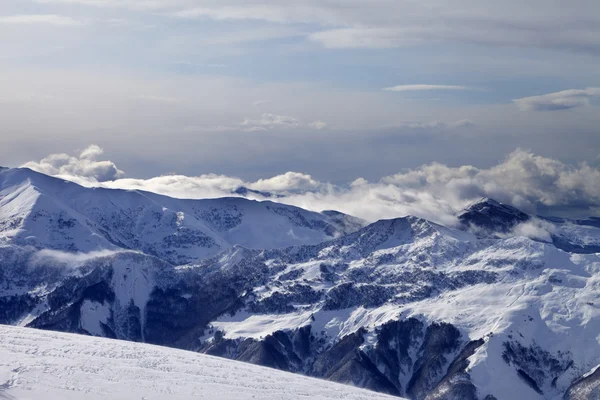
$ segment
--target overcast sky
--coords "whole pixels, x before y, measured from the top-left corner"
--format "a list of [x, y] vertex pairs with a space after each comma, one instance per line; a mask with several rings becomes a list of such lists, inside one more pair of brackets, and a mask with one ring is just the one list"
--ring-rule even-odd
[[55, 154], [77, 155], [92, 144], [99, 145], [120, 173], [77, 170], [94, 178], [149, 178], [170, 172], [193, 177], [212, 173], [240, 179], [248, 183], [294, 171], [316, 180], [344, 186], [360, 178], [375, 182], [435, 163], [451, 167], [470, 165], [485, 170], [505, 163], [516, 154], [530, 154], [579, 171], [585, 167], [597, 173], [600, 161], [600, 3], [596, 0], [455, 0], [263, 0], [1, 0], [0, 9], [0, 165], [17, 166]]

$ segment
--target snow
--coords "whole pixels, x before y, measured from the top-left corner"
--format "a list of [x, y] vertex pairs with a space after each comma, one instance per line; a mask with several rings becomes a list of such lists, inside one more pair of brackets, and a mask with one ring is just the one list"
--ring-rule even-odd
[[53, 400], [78, 400], [83, 398], [91, 400], [129, 400], [133, 399], [158, 400], [186, 400], [191, 398], [232, 400], [255, 399], [274, 400], [287, 399], [342, 400], [399, 399], [351, 387], [256, 366], [189, 352], [142, 344], [23, 328], [0, 326], [0, 398], [14, 400], [38, 399]]
[[147, 259], [143, 264], [133, 263], [126, 259], [118, 259], [113, 264], [113, 273], [112, 286], [115, 292], [117, 311], [126, 309], [132, 303], [140, 309], [142, 339], [144, 339], [144, 326], [145, 309], [151, 293], [154, 288], [154, 284], [152, 274], [152, 265], [148, 265]]
[[[324, 215], [269, 202], [256, 202], [243, 199], [183, 200], [142, 192], [83, 188], [24, 170], [0, 171], [0, 258], [7, 283], [0, 295], [30, 294], [40, 301], [30, 312], [13, 318], [15, 325], [27, 325], [49, 308], [44, 297], [66, 277], [85, 273], [85, 264], [111, 265], [110, 285], [115, 302], [82, 301], [80, 327], [91, 335], [104, 336], [103, 323], [127, 319], [132, 305], [139, 309], [142, 340], [146, 305], [155, 288], [169, 288], [163, 269], [191, 277], [230, 276], [241, 279], [256, 274], [261, 277], [241, 290], [242, 296], [258, 303], [276, 295], [294, 294], [294, 286], [308, 287], [318, 295], [296, 297], [283, 307], [260, 312], [248, 304], [233, 315], [224, 314], [209, 322], [213, 329], [200, 340], [211, 340], [215, 331], [223, 331], [226, 338], [263, 338], [273, 333], [311, 325], [311, 332], [331, 344], [362, 328], [368, 329], [365, 346], [376, 345], [374, 330], [388, 321], [415, 317], [428, 323], [445, 322], [453, 324], [465, 339], [486, 341], [470, 358], [468, 373], [480, 393], [493, 393], [498, 400], [543, 398], [517, 376], [517, 367], [502, 360], [505, 342], [516, 342], [528, 348], [538, 346], [555, 358], [565, 357], [574, 363], [552, 384], [547, 380], [540, 384], [545, 398], [560, 398], [574, 380], [596, 369], [600, 360], [600, 254], [572, 254], [512, 232], [497, 238], [482, 237], [413, 217], [381, 221], [334, 240], [320, 228], [329, 221]], [[139, 378], [145, 391], [139, 397], [153, 398], [153, 390], [176, 397], [227, 389], [229, 382], [207, 372], [209, 364], [227, 376], [230, 368], [251, 375], [255, 368], [176, 351], [82, 338], [4, 328], [0, 353], [0, 395], [34, 397], [35, 379], [41, 379], [49, 390], [84, 390], [75, 377], [91, 384], [90, 396], [126, 397], [126, 387]], [[585, 246], [600, 244], [600, 228], [562, 220], [547, 223], [553, 234]], [[47, 355], [66, 359], [74, 365], [87, 357], [82, 374], [74, 367], [66, 374], [40, 371]], [[33, 351], [39, 361], [17, 352], [36, 336], [56, 344]], [[346, 283], [357, 291], [340, 291], [330, 307], [326, 307], [327, 296]], [[119, 363], [122, 377], [105, 370], [108, 359]], [[254, 380], [242, 392], [265, 398]], [[151, 368], [141, 362], [134, 349], [154, 360]], [[173, 371], [182, 371], [191, 383], [180, 385]], [[26, 364], [2, 365], [4, 355], [14, 361], [22, 357]], [[96, 348], [96, 357], [76, 348], [80, 344]], [[195, 292], [186, 286], [180, 296], [193, 301]], [[36, 253], [21, 264], [14, 263], [28, 250]], [[359, 288], [380, 288], [363, 299]], [[91, 382], [97, 364], [102, 385]], [[201, 373], [214, 379], [197, 380], [192, 375]], [[260, 250], [291, 245], [295, 248], [267, 251]], [[298, 393], [310, 393], [299, 383]], [[195, 259], [214, 257], [196, 264]], [[356, 303], [344, 302], [354, 295]], [[269, 378], [280, 373], [268, 370]], [[22, 271], [10, 270], [24, 264]], [[157, 362], [153, 352], [162, 354]], [[230, 392], [239, 395], [239, 386]], [[423, 296], [418, 291], [432, 289]], [[104, 351], [98, 343], [108, 343]], [[273, 396], [285, 397], [286, 391]], [[67, 268], [53, 268], [56, 263]]]
[[93, 302], [89, 300], [85, 300], [80, 308], [81, 316], [80, 322], [81, 324], [81, 328], [90, 334], [97, 336], [102, 336], [104, 335], [101, 323], [106, 324], [111, 315], [111, 311], [108, 305], [103, 303]]
[[293, 329], [310, 324], [311, 312], [298, 313], [292, 314], [260, 314], [256, 315], [245, 312], [239, 312], [232, 316], [224, 316], [213, 322], [212, 326], [217, 330], [224, 332], [226, 338], [238, 338], [238, 337], [259, 339], [263, 338], [276, 331]]
[[[415, 317], [430, 323], [443, 321], [454, 325], [470, 340], [484, 339], [485, 343], [470, 359], [469, 373], [479, 393], [492, 393], [499, 399], [537, 399], [560, 398], [574, 380], [589, 372], [600, 360], [600, 255], [570, 254], [557, 249], [553, 245], [540, 243], [524, 237], [462, 242], [455, 238], [435, 235], [403, 244], [388, 240], [387, 245], [399, 247], [384, 248], [374, 251], [366, 258], [350, 261], [351, 268], [364, 268], [369, 266], [369, 257], [393, 255], [395, 259], [388, 265], [380, 265], [374, 274], [396, 274], [419, 267], [410, 260], [419, 259], [415, 255], [424, 254], [430, 257], [436, 270], [452, 273], [466, 269], [498, 273], [498, 280], [492, 284], [480, 283], [445, 291], [425, 299], [401, 304], [388, 303], [374, 308], [357, 307], [338, 310], [325, 310], [317, 303], [302, 311], [278, 314], [255, 314], [240, 311], [233, 317], [222, 317], [212, 323], [214, 328], [224, 330], [227, 338], [261, 338], [279, 330], [290, 330], [310, 324], [315, 335], [323, 334], [333, 342], [362, 328], [368, 328], [365, 346], [373, 344], [373, 330], [388, 321]], [[558, 378], [554, 386], [547, 379], [541, 388], [544, 394], [540, 396], [517, 375], [517, 369], [502, 358], [505, 343], [516, 340], [523, 346], [538, 346], [555, 358], [566, 357], [574, 363]], [[284, 273], [299, 269], [298, 281], [309, 278], [312, 288], [325, 288], [318, 280], [318, 265], [323, 262], [336, 263], [341, 260], [336, 258], [327, 260], [328, 252], [319, 252], [320, 259], [288, 265]], [[260, 299], [268, 294], [260, 286], [256, 293]]]
[[160, 257], [177, 266], [213, 256], [236, 245], [240, 245], [250, 249], [271, 249], [299, 245], [320, 243], [361, 227], [356, 218], [338, 214], [332, 215], [308, 211], [295, 207], [267, 201], [262, 202], [240, 198], [205, 199], [197, 200], [176, 199], [147, 192], [111, 189], [87, 188], [26, 169], [0, 170], [0, 241], [39, 248], [85, 253], [103, 250], [136, 250]]

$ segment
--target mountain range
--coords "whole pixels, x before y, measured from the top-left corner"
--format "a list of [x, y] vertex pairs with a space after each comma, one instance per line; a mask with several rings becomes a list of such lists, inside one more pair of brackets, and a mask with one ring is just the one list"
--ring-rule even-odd
[[1, 169], [0, 174], [0, 323], [176, 347], [316, 377], [411, 399], [596, 399], [600, 397], [600, 218], [572, 220], [531, 215], [491, 199], [481, 199], [457, 213], [455, 226], [444, 226], [411, 215], [372, 223], [334, 211], [314, 212], [274, 202], [232, 198], [196, 200], [175, 199], [147, 192], [83, 187], [26, 169]]

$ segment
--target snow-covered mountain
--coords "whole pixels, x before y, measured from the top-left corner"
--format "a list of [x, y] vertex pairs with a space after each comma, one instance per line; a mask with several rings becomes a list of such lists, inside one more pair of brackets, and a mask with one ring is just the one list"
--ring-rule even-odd
[[260, 202], [237, 198], [198, 200], [180, 200], [145, 192], [82, 187], [76, 184], [47, 176], [28, 169], [0, 170], [0, 243], [73, 252], [87, 252], [103, 250], [137, 250], [177, 265], [195, 261], [215, 254], [237, 245], [255, 249], [268, 249], [303, 244], [314, 244], [358, 229], [365, 225], [362, 220], [341, 214], [316, 213], [290, 206], [268, 202]]
[[600, 218], [592, 218], [575, 220], [562, 218], [545, 217], [529, 215], [509, 205], [502, 204], [492, 199], [484, 198], [472, 204], [457, 216], [464, 229], [474, 232], [480, 237], [501, 237], [512, 236], [521, 234], [542, 241], [552, 243], [557, 247], [568, 252], [587, 254], [600, 253]]
[[[335, 212], [313, 213], [292, 207], [234, 199], [190, 201], [172, 199], [148, 193], [86, 189], [21, 169], [1, 172], [2, 243], [0, 247], [0, 323], [87, 334], [176, 347], [280, 369], [414, 399], [597, 399], [600, 390], [600, 256], [589, 247], [600, 231], [592, 222], [540, 219], [491, 200], [478, 201], [458, 216], [462, 226], [451, 228], [412, 216], [361, 225], [361, 221]], [[183, 244], [161, 238], [185, 236], [179, 225], [198, 233]], [[585, 242], [585, 249], [557, 244], [556, 238], [568, 238], [568, 243]], [[200, 232], [220, 244], [216, 249], [204, 247]], [[217, 209], [212, 219], [195, 210]], [[539, 228], [548, 235], [521, 235]], [[241, 216], [226, 208], [233, 200]]]
[[329, 382], [208, 356], [156, 346], [68, 334], [47, 332], [32, 329], [0, 326], [0, 398], [13, 400], [30, 399], [61, 400], [125, 400], [136, 399], [187, 400], [191, 398], [228, 400], [251, 399], [277, 400], [281, 399], [304, 398], [319, 400], [342, 399], [349, 400], [394, 399], [387, 396]]

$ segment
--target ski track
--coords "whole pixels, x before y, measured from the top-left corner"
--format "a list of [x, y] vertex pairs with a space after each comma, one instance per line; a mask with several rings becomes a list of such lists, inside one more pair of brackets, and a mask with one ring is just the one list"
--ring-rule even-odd
[[261, 399], [268, 400], [283, 399], [340, 400], [399, 399], [334, 383], [291, 374], [266, 368], [185, 351], [137, 343], [5, 326], [0, 327], [0, 399], [7, 400], [43, 399], [48, 400], [102, 399], [125, 400], [191, 399]]

